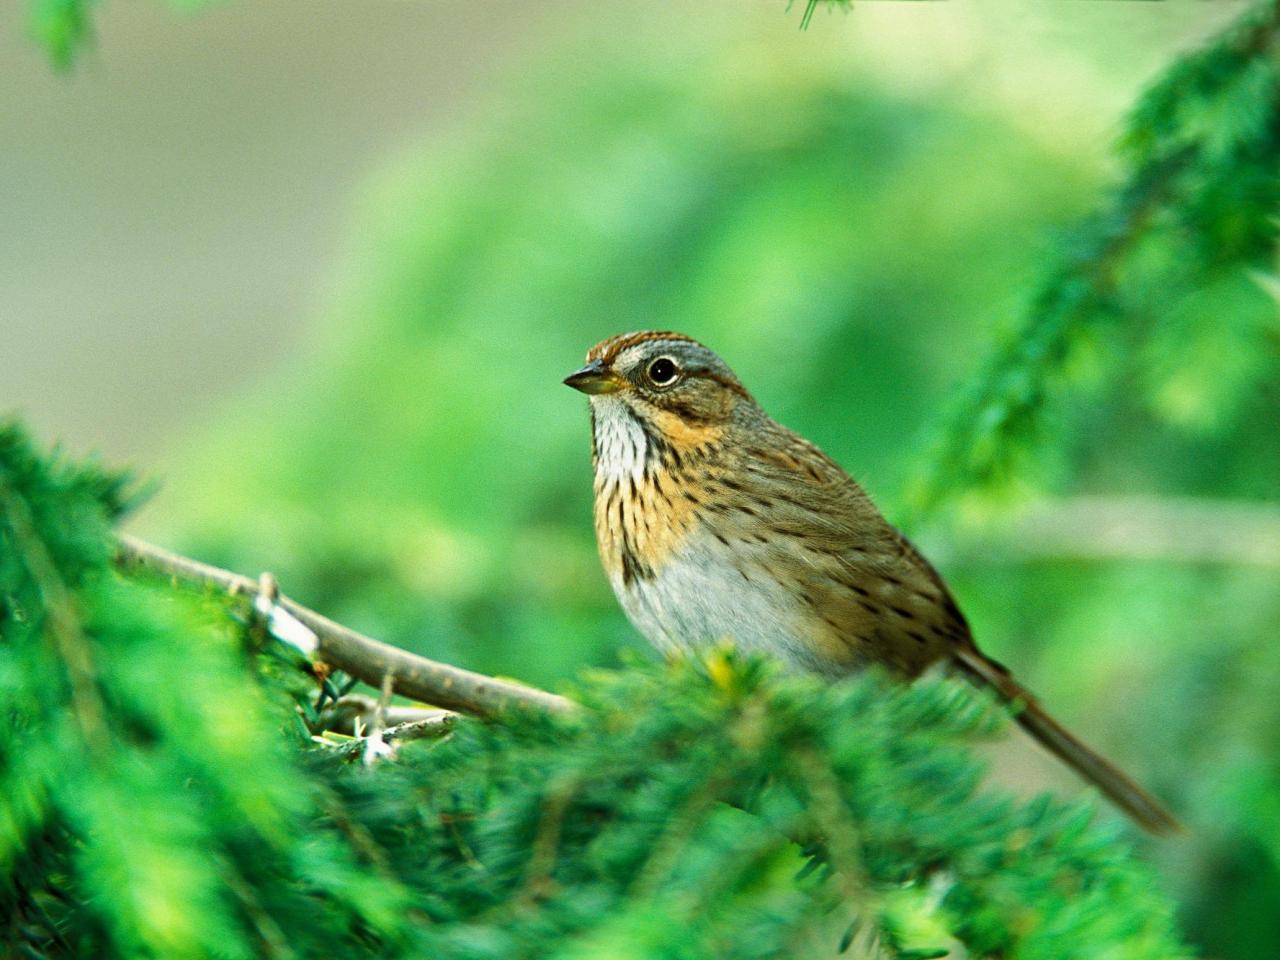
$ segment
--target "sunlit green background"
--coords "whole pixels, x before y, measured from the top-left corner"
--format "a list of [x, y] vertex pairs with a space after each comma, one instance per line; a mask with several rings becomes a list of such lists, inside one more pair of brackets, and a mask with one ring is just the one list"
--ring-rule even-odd
[[[47, 438], [131, 464], [160, 488], [132, 528], [166, 544], [246, 572], [271, 568], [298, 599], [379, 637], [464, 666], [553, 687], [640, 644], [615, 606], [593, 552], [586, 403], [558, 383], [593, 342], [629, 328], [679, 328], [716, 347], [774, 416], [823, 445], [894, 514], [932, 418], [1016, 318], [1073, 221], [1094, 208], [1113, 173], [1106, 150], [1142, 83], [1237, 12], [1236, 4], [862, 4], [849, 13], [820, 12], [802, 34], [798, 9], [750, 2], [490, 4], [239, 3], [179, 15], [157, 4], [104, 7], [96, 48], [72, 75], [54, 75], [13, 23], [0, 64], [0, 182], [7, 211], [0, 220], [0, 402], [16, 405]], [[1062, 429], [1043, 494], [1061, 509], [1130, 505], [1148, 520], [1114, 547], [1084, 534], [1070, 547], [1016, 503], [914, 529], [945, 571], [986, 648], [1013, 667], [1069, 723], [1173, 804], [1192, 829], [1189, 838], [1150, 846], [1192, 936], [1210, 957], [1257, 957], [1280, 945], [1280, 430], [1280, 324], [1249, 337], [1187, 346], [1158, 323], [1119, 377], [1053, 412]], [[1079, 786], [1018, 746], [995, 761], [1004, 782], [1073, 791]], [[1212, 528], [1230, 503], [1247, 563], [1178, 533]]]

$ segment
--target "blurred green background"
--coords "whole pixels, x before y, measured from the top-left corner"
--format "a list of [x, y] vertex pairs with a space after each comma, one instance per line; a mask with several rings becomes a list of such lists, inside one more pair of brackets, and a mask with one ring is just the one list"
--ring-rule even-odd
[[[160, 481], [134, 531], [245, 573], [270, 568], [297, 599], [378, 637], [465, 666], [554, 687], [639, 645], [599, 571], [591, 533], [588, 425], [583, 399], [558, 384], [593, 342], [628, 328], [676, 328], [717, 348], [775, 417], [818, 442], [862, 481], [893, 517], [924, 452], [922, 432], [1021, 311], [1071, 223], [1095, 207], [1113, 171], [1106, 150], [1141, 85], [1240, 11], [1236, 4], [864, 4], [847, 13], [819, 12], [806, 32], [781, 3], [369, 3], [219, 4], [187, 16], [151, 3], [103, 7], [96, 48], [73, 74], [55, 75], [11, 23], [1, 97], [0, 402], [17, 407], [39, 432]], [[1053, 413], [1063, 429], [1039, 500], [949, 518], [912, 530], [948, 576], [984, 647], [1014, 668], [1067, 722], [1171, 802], [1193, 831], [1187, 839], [1150, 846], [1193, 938], [1209, 956], [1253, 958], [1280, 944], [1280, 327], [1274, 316], [1231, 339], [1188, 344], [1158, 324], [1120, 372]], [[1027, 748], [996, 754], [997, 776], [1023, 790], [1080, 788]]]

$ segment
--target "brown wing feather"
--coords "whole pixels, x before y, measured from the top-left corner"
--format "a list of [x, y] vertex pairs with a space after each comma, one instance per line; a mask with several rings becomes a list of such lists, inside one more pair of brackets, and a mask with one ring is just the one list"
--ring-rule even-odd
[[968, 638], [967, 627], [940, 577], [915, 549], [882, 515], [859, 485], [814, 445], [776, 424], [763, 434], [772, 442], [748, 446], [749, 463], [739, 476], [747, 478], [744, 493], [761, 506], [762, 525], [772, 540], [765, 552], [774, 575], [798, 581], [802, 598], [817, 612], [814, 641], [835, 664], [851, 668], [874, 661], [912, 677], [948, 656], [951, 644]]
[[838, 666], [849, 669], [866, 662], [877, 662], [912, 677], [941, 660], [1015, 707], [1017, 722], [1044, 747], [1092, 783], [1144, 828], [1159, 835], [1183, 830], [1179, 823], [1158, 801], [1115, 766], [1063, 728], [1003, 666], [977, 650], [968, 625], [941, 576], [910, 541], [886, 521], [859, 485], [817, 447], [775, 424], [771, 447], [752, 447], [747, 494], [771, 505], [769, 523], [777, 538], [772, 560], [801, 583], [802, 598], [818, 612], [816, 642]]

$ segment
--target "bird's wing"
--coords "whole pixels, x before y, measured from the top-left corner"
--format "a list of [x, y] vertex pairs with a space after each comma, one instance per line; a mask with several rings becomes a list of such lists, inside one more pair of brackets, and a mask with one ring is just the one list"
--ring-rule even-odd
[[745, 462], [729, 481], [739, 507], [714, 518], [723, 533], [742, 542], [744, 563], [759, 568], [758, 573], [792, 584], [800, 601], [813, 608], [814, 641], [838, 671], [875, 661], [912, 676], [948, 655], [951, 645], [968, 642], [968, 628], [940, 576], [901, 533], [889, 524], [859, 485], [819, 448], [781, 426], [767, 431], [768, 442], [747, 445]]

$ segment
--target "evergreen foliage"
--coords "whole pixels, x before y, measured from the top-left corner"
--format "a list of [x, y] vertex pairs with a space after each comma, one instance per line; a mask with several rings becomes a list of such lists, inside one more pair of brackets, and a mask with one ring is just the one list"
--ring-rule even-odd
[[[122, 581], [110, 571], [111, 523], [123, 507], [123, 478], [36, 456], [20, 430], [0, 426], [0, 699], [5, 705], [0, 731], [0, 939], [10, 956], [142, 957], [251, 956], [274, 951], [273, 914], [309, 903], [309, 887], [326, 890], [335, 908], [355, 910], [374, 928], [391, 917], [387, 890], [357, 870], [348, 850], [324, 837], [308, 838], [317, 789], [296, 771], [279, 730], [291, 723], [282, 703], [266, 698], [248, 673], [239, 631], [223, 611], [163, 587]], [[281, 874], [294, 878], [293, 886], [274, 883]]]
[[[958, 496], [986, 496], [1036, 481], [1046, 449], [1047, 423], [1068, 383], [1080, 385], [1082, 370], [1101, 365], [1096, 347], [1100, 339], [1120, 358], [1135, 357], [1150, 405], [1176, 423], [1210, 420], [1234, 406], [1271, 371], [1262, 360], [1277, 314], [1275, 291], [1257, 276], [1276, 273], [1280, 215], [1280, 3], [1263, 0], [1215, 40], [1175, 64], [1136, 103], [1118, 148], [1125, 176], [1104, 208], [1079, 226], [1067, 241], [1064, 255], [1030, 300], [1023, 318], [935, 430], [934, 448], [913, 490], [912, 507], [924, 512]], [[1102, 363], [1114, 375], [1135, 372], [1130, 364]]]
[[1089, 811], [1041, 801], [1020, 805], [978, 789], [980, 768], [961, 746], [994, 733], [999, 712], [938, 678], [905, 688], [873, 673], [839, 684], [772, 676], [762, 664], [737, 662], [727, 653], [702, 663], [588, 676], [575, 692], [588, 709], [570, 718], [521, 718], [502, 725], [463, 720], [444, 741], [406, 745], [396, 761], [367, 769], [312, 741], [288, 714], [309, 685], [236, 624], [234, 605], [153, 583], [122, 579], [109, 568], [111, 522], [121, 509], [121, 478], [36, 455], [18, 428], [0, 429], [0, 758], [0, 905], [8, 956], [59, 957], [525, 957], [754, 957], [834, 955], [842, 940], [858, 955], [923, 958], [963, 947], [971, 955], [1043, 958], [1071, 957], [1084, 942], [1096, 957], [1163, 958], [1184, 956], [1152, 878], [1109, 832], [1089, 825]]

